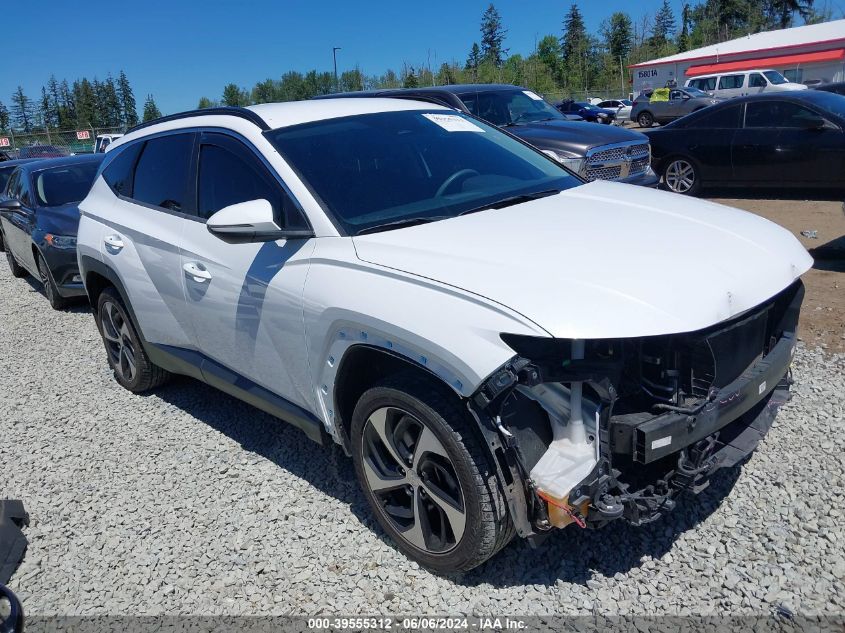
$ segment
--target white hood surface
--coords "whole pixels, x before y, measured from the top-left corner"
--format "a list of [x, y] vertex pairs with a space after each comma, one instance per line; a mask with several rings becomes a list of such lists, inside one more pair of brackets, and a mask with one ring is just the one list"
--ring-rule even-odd
[[457, 287], [510, 307], [558, 338], [618, 338], [686, 332], [701, 329], [742, 313], [776, 295], [812, 266], [812, 258], [790, 232], [754, 214], [684, 196], [618, 183], [596, 181], [553, 196], [497, 210], [489, 210], [447, 220], [353, 238], [359, 259]]

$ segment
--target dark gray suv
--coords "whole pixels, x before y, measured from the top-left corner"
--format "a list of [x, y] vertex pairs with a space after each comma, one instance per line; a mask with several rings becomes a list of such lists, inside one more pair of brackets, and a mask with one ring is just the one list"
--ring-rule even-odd
[[476, 116], [505, 130], [550, 155], [586, 180], [610, 180], [652, 187], [657, 185], [658, 179], [650, 166], [650, 148], [648, 139], [641, 133], [613, 126], [600, 126], [570, 121], [553, 106], [531, 90], [511, 85], [485, 84], [468, 84], [409, 89], [385, 89], [334, 94], [316, 97], [320, 99], [344, 97], [392, 97], [432, 101]]

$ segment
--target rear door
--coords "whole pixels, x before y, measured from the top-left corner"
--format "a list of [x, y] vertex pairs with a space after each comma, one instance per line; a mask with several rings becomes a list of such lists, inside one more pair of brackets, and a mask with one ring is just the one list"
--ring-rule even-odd
[[683, 129], [677, 132], [685, 141], [688, 154], [698, 162], [702, 170], [702, 180], [714, 184], [731, 180], [733, 172], [731, 160], [731, 148], [734, 135], [738, 132], [741, 124], [742, 104], [733, 104], [729, 106], [715, 106], [715, 109], [691, 115], [691, 119]]
[[302, 292], [315, 242], [312, 238], [253, 243], [227, 243], [207, 230], [206, 220], [217, 211], [234, 204], [260, 199], [268, 200], [274, 208], [277, 225], [287, 228], [309, 228], [304, 215], [275, 173], [244, 140], [219, 132], [203, 132], [196, 156], [196, 182], [197, 216], [185, 226], [181, 247], [181, 274], [192, 326], [195, 348], [214, 362], [203, 365], [203, 373], [216, 372], [216, 379], [236, 380], [241, 376], [302, 407], [313, 408], [313, 389], [302, 381], [308, 375], [303, 320]]
[[195, 202], [189, 182], [190, 164], [197, 133], [178, 131], [154, 136], [117, 149], [116, 155], [104, 169], [103, 178], [115, 195], [108, 213], [91, 217], [102, 224], [101, 255], [103, 262], [117, 274], [123, 284], [144, 336], [149, 342], [169, 347], [186, 348], [192, 344], [183, 288], [178, 246], [185, 225], [194, 214]]
[[842, 157], [843, 133], [837, 126], [809, 130], [809, 123], [823, 117], [805, 105], [783, 100], [767, 100], [747, 103], [743, 128], [735, 135], [732, 153], [735, 179], [752, 183], [793, 185], [798, 184], [831, 184], [842, 180]]

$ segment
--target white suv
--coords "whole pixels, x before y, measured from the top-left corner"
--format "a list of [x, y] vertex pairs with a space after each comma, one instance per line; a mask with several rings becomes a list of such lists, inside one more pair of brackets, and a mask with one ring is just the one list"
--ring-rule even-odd
[[682, 196], [599, 180], [588, 185], [541, 152], [475, 117], [430, 104], [402, 99], [341, 99], [186, 112], [142, 125], [114, 142], [89, 196], [81, 203], [78, 260], [115, 379], [134, 393], [152, 389], [173, 373], [191, 375], [296, 425], [317, 443], [335, 442], [351, 455], [366, 498], [383, 527], [409, 556], [437, 571], [466, 570], [484, 561], [517, 534], [534, 538], [570, 524], [597, 527], [616, 519], [645, 524], [672, 507], [679, 492], [703, 489], [715, 468], [735, 464], [757, 445], [786, 389], [802, 292], [800, 277], [812, 261], [791, 233], [757, 216]]

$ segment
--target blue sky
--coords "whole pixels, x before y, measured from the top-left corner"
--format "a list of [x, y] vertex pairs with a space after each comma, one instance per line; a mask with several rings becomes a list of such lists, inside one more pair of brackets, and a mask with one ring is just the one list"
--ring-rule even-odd
[[[343, 47], [338, 53], [338, 71], [359, 65], [365, 74], [379, 74], [391, 67], [398, 70], [404, 62], [417, 66], [430, 59], [432, 67], [454, 59], [463, 62], [473, 41], [478, 40], [480, 18], [488, 1], [474, 0], [427, 0], [421, 3], [381, 0], [362, 2], [279, 0], [148, 0], [142, 3], [96, 0], [44, 0], [34, 5], [24, 2], [3, 2], [3, 24], [14, 25], [14, 41], [6, 37], [0, 76], [0, 100], [7, 104], [19, 83], [31, 98], [37, 97], [51, 74], [71, 80], [82, 76], [103, 78], [124, 68], [133, 86], [140, 109], [145, 94], [152, 93], [164, 114], [195, 107], [200, 95], [219, 100], [223, 86], [231, 81], [248, 88], [262, 79], [279, 77], [285, 70], [332, 70], [332, 46]], [[502, 0], [495, 3], [509, 32], [506, 43], [512, 53], [530, 53], [536, 39], [550, 33], [560, 35], [562, 20], [571, 2], [544, 0]], [[663, 0], [642, 0], [625, 4], [592, 0], [578, 3], [591, 32], [616, 8], [628, 10], [633, 19], [656, 12]], [[672, 0], [677, 19], [680, 15], [681, 0]]]

